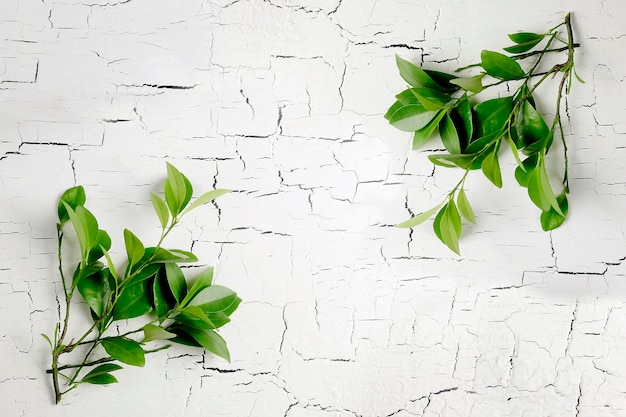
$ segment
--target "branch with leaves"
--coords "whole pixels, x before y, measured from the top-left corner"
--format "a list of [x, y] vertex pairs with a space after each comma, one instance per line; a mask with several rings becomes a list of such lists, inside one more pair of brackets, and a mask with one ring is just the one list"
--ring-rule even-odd
[[[216, 330], [230, 322], [230, 316], [242, 302], [235, 292], [223, 286], [213, 284], [213, 268], [206, 269], [189, 284], [178, 264], [199, 261], [193, 253], [178, 249], [165, 249], [162, 245], [167, 236], [187, 213], [229, 192], [223, 189], [209, 191], [191, 202], [193, 188], [189, 180], [169, 162], [163, 197], [151, 193], [151, 201], [161, 226], [161, 236], [155, 246], [145, 247], [141, 240], [128, 229], [123, 230], [127, 261], [123, 272], [114, 265], [108, 252], [111, 247], [111, 240], [107, 232], [100, 229], [95, 216], [85, 207], [86, 197], [83, 186], [71, 187], [61, 197], [58, 206], [58, 266], [65, 298], [63, 318], [56, 326], [52, 336], [42, 335], [50, 344], [52, 360], [50, 369], [56, 402], [60, 402], [63, 395], [84, 383], [105, 385], [118, 382], [112, 372], [122, 369], [121, 364], [144, 367], [145, 355], [171, 347], [165, 341], [203, 348], [229, 361], [230, 357], [226, 343]], [[80, 250], [80, 258], [71, 277], [66, 277], [62, 260], [64, 232], [69, 224], [73, 228]], [[87, 303], [92, 324], [81, 333], [70, 337], [69, 328], [72, 302], [78, 294]], [[112, 334], [111, 327], [121, 321], [144, 316], [144, 324], [123, 334]], [[72, 353], [79, 358], [74, 363], [60, 364], [61, 357]], [[154, 348], [147, 348], [150, 342], [158, 342]]]
[[[462, 230], [462, 218], [475, 224], [475, 216], [465, 190], [465, 181], [470, 171], [479, 169], [498, 188], [502, 188], [502, 176], [499, 161], [503, 143], [508, 144], [518, 165], [515, 171], [516, 182], [527, 189], [530, 199], [541, 211], [540, 221], [543, 230], [548, 231], [559, 227], [567, 217], [569, 188], [567, 150], [561, 116], [563, 94], [569, 92], [574, 76], [583, 83], [574, 70], [574, 51], [579, 45], [574, 42], [570, 14], [563, 22], [544, 33], [519, 32], [508, 35], [514, 45], [504, 48], [508, 55], [484, 49], [481, 54], [481, 62], [457, 69], [456, 73], [479, 68], [479, 74], [462, 77], [458, 75], [423, 69], [399, 57], [396, 57], [400, 75], [411, 86], [396, 96], [396, 101], [384, 116], [391, 124], [402, 131], [413, 132], [413, 149], [423, 145], [438, 133], [446, 152], [429, 155], [430, 161], [437, 166], [449, 168], [460, 168], [465, 171], [460, 180], [439, 204], [396, 226], [404, 228], [415, 227], [435, 215], [433, 226], [436, 236], [455, 253], [460, 254], [458, 241]], [[560, 76], [553, 119], [548, 122], [537, 109], [534, 95], [546, 80]], [[546, 172], [546, 157], [556, 136], [563, 144], [563, 175], [560, 190], [555, 191]], [[502, 94], [497, 98], [479, 102], [477, 95], [488, 89], [513, 82], [520, 83], [512, 94]], [[556, 54], [565, 55], [565, 61], [546, 70], [541, 65], [545, 57]], [[527, 71], [519, 63], [523, 61], [528, 67]]]

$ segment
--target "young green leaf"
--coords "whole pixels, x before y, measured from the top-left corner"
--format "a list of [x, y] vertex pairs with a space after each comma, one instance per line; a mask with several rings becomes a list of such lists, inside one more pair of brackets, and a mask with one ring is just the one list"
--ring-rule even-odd
[[84, 205], [86, 201], [86, 195], [83, 186], [77, 186], [67, 189], [60, 198], [57, 210], [58, 213], [59, 223], [63, 224], [69, 220], [69, 216], [65, 206], [66, 203], [74, 211], [76, 207]]
[[481, 165], [482, 170], [484, 174], [496, 187], [501, 188], [502, 184], [501, 170], [499, 164], [497, 153], [498, 149], [498, 145], [495, 145], [492, 151], [487, 154], [483, 161]]
[[405, 60], [396, 55], [396, 63], [402, 78], [413, 87], [424, 87], [437, 89], [439, 86], [424, 70], [408, 61]]
[[509, 39], [517, 44], [522, 44], [535, 41], [540, 42], [545, 36], [545, 34], [539, 34], [528, 32], [516, 32], [518, 33], [508, 34]]
[[103, 256], [105, 250], [109, 250], [111, 246], [111, 239], [107, 232], [103, 230], [99, 230], [97, 236], [95, 243], [91, 247], [88, 257], [88, 262], [91, 263], [95, 262]]
[[190, 300], [188, 306], [197, 306], [205, 313], [214, 313], [227, 310], [236, 300], [238, 298], [236, 293], [228, 288], [220, 285], [213, 285], [203, 289], [194, 297]]
[[540, 43], [542, 39], [541, 37], [540, 39], [527, 42], [507, 47], [503, 48], [506, 52], [508, 52], [512, 54], [518, 54], [526, 52], [530, 50]]
[[448, 202], [435, 218], [434, 226], [435, 232], [441, 241], [454, 252], [460, 256], [460, 251], [458, 241], [462, 228], [460, 216], [457, 208], [453, 200], [449, 200]]
[[472, 223], [476, 223], [474, 212], [469, 201], [463, 188], [461, 188], [457, 195], [457, 204], [459, 212], [465, 219]]
[[188, 212], [217, 198], [230, 192], [232, 190], [222, 189], [216, 189], [203, 194], [199, 197], [186, 208], [183, 213], [184, 214], [188, 213]]
[[108, 373], [103, 373], [89, 377], [86, 377], [81, 380], [81, 383], [87, 383], [99, 385], [106, 385], [111, 384], [119, 382], [114, 376]]
[[409, 105], [400, 107], [391, 117], [389, 121], [390, 124], [401, 131], [412, 132], [419, 130], [428, 124], [438, 113], [434, 111], [428, 111], [421, 103], [419, 104]]
[[453, 168], [458, 167], [464, 169], [473, 169], [473, 163], [476, 159], [476, 155], [472, 154], [434, 154], [427, 157], [433, 164], [444, 167], [449, 168]]
[[166, 277], [171, 291], [174, 297], [179, 304], [182, 302], [187, 293], [186, 281], [183, 273], [179, 266], [175, 264], [169, 263], [165, 265]]
[[65, 202], [61, 201], [68, 215], [70, 221], [75, 231], [80, 248], [83, 261], [87, 261], [88, 249], [88, 238], [86, 229], [81, 220], [77, 215], [75, 211]]
[[396, 95], [396, 99], [403, 105], [420, 104], [419, 100], [413, 91], [413, 88], [409, 88]]
[[410, 228], [415, 227], [422, 223], [431, 217], [441, 206], [440, 204], [436, 206], [417, 215], [412, 217], [408, 220], [398, 224], [394, 227], [403, 228]]
[[539, 156], [536, 167], [528, 174], [528, 193], [533, 203], [543, 211], [547, 212], [552, 208], [559, 214], [564, 217], [564, 215], [558, 203], [548, 179], [543, 158]]
[[441, 121], [439, 126], [439, 130], [441, 138], [443, 144], [446, 149], [451, 154], [461, 154], [461, 145], [458, 132], [450, 116], [446, 114]]
[[479, 93], [483, 90], [482, 79], [484, 76], [484, 74], [480, 74], [470, 77], [456, 78], [450, 81], [453, 84], [457, 85], [463, 89], [470, 92], [475, 93]]
[[216, 327], [199, 306], [188, 306], [183, 309], [178, 315], [174, 317], [175, 321], [184, 325], [189, 328], [198, 330], [215, 329]]
[[150, 193], [151, 201], [156, 214], [159, 219], [162, 228], [164, 229], [167, 227], [169, 220], [169, 216], [170, 214], [166, 202], [160, 197], [154, 193]]
[[119, 360], [119, 361], [129, 365], [143, 367], [145, 364], [145, 354], [143, 349], [139, 343], [126, 337], [118, 336], [119, 337], [114, 337], [102, 339], [101, 343], [106, 352], [113, 358]]
[[187, 306], [192, 299], [201, 291], [206, 288], [212, 285], [213, 275], [213, 268], [209, 267], [202, 272], [197, 278], [185, 297], [180, 304], [183, 307]]
[[171, 213], [172, 217], [176, 217], [184, 209], [191, 197], [193, 191], [190, 183], [186, 177], [175, 167], [171, 163], [166, 163], [167, 167], [167, 179], [165, 185], [165, 197], [166, 203]]
[[385, 114], [384, 113], [384, 118], [389, 121], [391, 117], [398, 109], [404, 105], [403, 103], [399, 101], [395, 101], [389, 108]]
[[564, 221], [567, 215], [568, 211], [568, 203], [567, 198], [564, 192], [557, 197], [557, 201], [562, 213], [562, 215], [556, 211], [552, 206], [549, 211], [544, 211], [541, 213], [540, 220], [543, 231], [548, 231], [553, 230], [559, 227]]
[[443, 108], [437, 114], [428, 124], [414, 133], [412, 145], [413, 149], [417, 149], [426, 143], [433, 135], [433, 134], [437, 129], [441, 119], [445, 116], [446, 112]]
[[165, 340], [170, 339], [176, 337], [176, 334], [170, 332], [159, 326], [152, 324], [147, 324], [143, 327], [144, 335], [144, 339], [141, 343], [147, 343], [154, 340]]
[[483, 50], [481, 53], [481, 60], [482, 66], [489, 75], [504, 80], [517, 80], [525, 77], [525, 73], [517, 61], [498, 52]]
[[128, 259], [129, 267], [129, 271], [143, 258], [145, 250], [143, 243], [128, 229], [124, 229], [124, 238], [127, 255]]

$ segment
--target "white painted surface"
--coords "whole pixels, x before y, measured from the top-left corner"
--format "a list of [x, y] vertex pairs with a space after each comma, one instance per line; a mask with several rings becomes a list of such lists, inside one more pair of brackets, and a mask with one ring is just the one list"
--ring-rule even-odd
[[[626, 414], [626, 263], [626, 145], [626, 25], [626, 4], [620, 0], [587, 1], [289, 0], [112, 0], [3, 0], [0, 4], [0, 415], [6, 416], [253, 416], [257, 417], [504, 416], [621, 416]], [[58, 278], [55, 267], [55, 205], [60, 192], [75, 184], [85, 185], [90, 207], [113, 238], [119, 255], [124, 226], [148, 241], [157, 231], [147, 194], [161, 187], [167, 159], [189, 176], [200, 193], [216, 186], [237, 190], [219, 200], [220, 213], [212, 206], [198, 211], [170, 241], [170, 245], [191, 245], [204, 263], [217, 265], [218, 281], [237, 290], [245, 301], [224, 332], [234, 360], [230, 363], [180, 347], [149, 357], [146, 368], [119, 372], [120, 384], [107, 387], [84, 386], [53, 407], [48, 377], [49, 351], [39, 333], [51, 333], [57, 314]], [[538, 31], [557, 23], [572, 10], [579, 42], [578, 71], [588, 83], [576, 85], [568, 101], [571, 172], [570, 219], [553, 233], [541, 233], [537, 211], [512, 179], [513, 160], [503, 160], [505, 187], [498, 191], [474, 174], [468, 191], [479, 221], [461, 238], [462, 257], [458, 258], [436, 241], [427, 225], [410, 232], [388, 227], [409, 217], [408, 205], [414, 213], [437, 203], [452, 174], [431, 168], [424, 153], [410, 151], [410, 136], [388, 126], [382, 116], [403, 84], [395, 69], [394, 54], [448, 69], [476, 61], [481, 49], [506, 47], [505, 34], [521, 29]]]

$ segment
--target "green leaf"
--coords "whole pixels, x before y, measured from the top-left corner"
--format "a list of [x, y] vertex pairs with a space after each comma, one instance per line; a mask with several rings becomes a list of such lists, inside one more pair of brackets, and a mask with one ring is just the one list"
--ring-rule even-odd
[[80, 279], [77, 284], [77, 287], [82, 297], [97, 317], [101, 317], [104, 313], [109, 303], [112, 292], [112, 278], [108, 269], [101, 269], [103, 264], [101, 264], [95, 272], [85, 276]]
[[481, 51], [481, 58], [482, 66], [489, 75], [504, 80], [517, 80], [525, 77], [525, 73], [517, 61], [500, 53], [486, 50]]
[[203, 194], [199, 197], [190, 205], [187, 208], [183, 213], [184, 214], [188, 213], [188, 212], [217, 198], [230, 192], [232, 190], [224, 189], [216, 189]]
[[461, 146], [459, 136], [456, 128], [450, 116], [446, 114], [441, 121], [439, 126], [439, 130], [442, 142], [450, 154], [461, 154]]
[[461, 221], [459, 213], [453, 200], [449, 200], [439, 212], [436, 217], [433, 226], [436, 234], [440, 240], [454, 252], [460, 255], [460, 251], [458, 241], [461, 231]]
[[124, 229], [124, 238], [125, 244], [129, 265], [129, 271], [143, 258], [145, 250], [144, 246], [140, 240], [128, 229]]
[[181, 303], [186, 295], [187, 291], [186, 281], [183, 273], [179, 266], [175, 264], [167, 263], [169, 264], [165, 264], [165, 270], [168, 283], [171, 291], [174, 297], [179, 304]]
[[151, 247], [146, 249], [141, 263], [149, 264], [160, 263], [182, 263], [197, 262], [198, 258], [191, 252], [182, 250], [174, 249], [167, 250], [162, 248], [157, 248]]
[[448, 95], [441, 92], [435, 89], [423, 87], [413, 88], [412, 90], [420, 102], [427, 110], [432, 111], [437, 111], [443, 108], [446, 104], [450, 102], [452, 98]]
[[475, 224], [476, 222], [475, 216], [473, 210], [469, 201], [463, 188], [461, 188], [457, 196], [457, 203], [458, 209], [460, 213], [464, 218], [470, 222]]
[[161, 268], [159, 272], [153, 281], [153, 304], [154, 310], [161, 322], [166, 317], [175, 304], [175, 302], [172, 298], [169, 290], [165, 273], [164, 268]]
[[564, 217], [564, 214], [561, 209], [554, 193], [548, 179], [543, 158], [539, 156], [536, 167], [528, 174], [528, 192], [529, 196], [535, 205], [545, 212], [550, 211], [551, 207], [559, 214]]
[[558, 202], [555, 194], [552, 188], [545, 168], [545, 164], [540, 160], [540, 164], [541, 168], [539, 171], [539, 179], [541, 186], [541, 188], [545, 194], [545, 197], [548, 201], [551, 207], [559, 214], [564, 217], [564, 214], [561, 209]]
[[103, 364], [93, 369], [82, 378], [81, 383], [101, 384], [105, 384], [116, 383], [117, 379], [108, 373], [115, 371], [123, 369], [120, 365], [116, 364]]
[[98, 222], [93, 214], [83, 206], [78, 206], [75, 211], [76, 216], [78, 217], [85, 231], [86, 242], [86, 246], [87, 254], [98, 243], [98, 239], [100, 235], [100, 231], [98, 226]]
[[506, 125], [513, 108], [513, 101], [511, 96], [501, 98], [491, 99], [475, 105], [474, 112], [476, 116], [477, 126], [477, 137], [480, 138], [488, 136], [492, 134], [500, 135], [504, 133], [504, 129]]
[[501, 171], [497, 155], [499, 146], [495, 145], [493, 150], [487, 154], [482, 163], [481, 168], [484, 174], [496, 187], [501, 188], [502, 186], [502, 182]]
[[171, 213], [172, 217], [176, 217], [182, 211], [189, 201], [192, 195], [193, 189], [188, 179], [175, 167], [171, 163], [166, 163], [167, 167], [167, 178], [164, 191], [166, 203]]
[[473, 136], [474, 130], [473, 113], [468, 99], [461, 101], [452, 111], [451, 115], [457, 129], [460, 139], [462, 153], [469, 153], [465, 151]]
[[166, 202], [160, 197], [154, 193], [150, 193], [151, 200], [153, 207], [163, 229], [167, 227], [169, 220], [169, 216], [170, 214]]
[[106, 352], [113, 358], [129, 365], [143, 367], [145, 364], [145, 354], [143, 349], [139, 343], [126, 337], [118, 336], [119, 337], [114, 337], [102, 339], [101, 343]]
[[412, 145], [413, 149], [417, 149], [424, 144], [432, 137], [435, 130], [437, 130], [440, 120], [445, 116], [446, 112], [445, 110], [440, 110], [434, 118], [425, 126], [414, 133]]
[[401, 105], [421, 104], [419, 100], [413, 91], [413, 88], [409, 88], [396, 95], [396, 98]]
[[546, 138], [550, 132], [548, 127], [543, 118], [527, 99], [520, 105], [520, 109], [515, 120], [515, 130], [517, 137], [517, 144], [524, 147], [540, 141]]
[[541, 42], [542, 38], [539, 39], [507, 47], [503, 48], [505, 51], [513, 54], [517, 54], [526, 52], [530, 50], [535, 47], [535, 46]]
[[540, 42], [545, 36], [544, 34], [539, 34], [528, 32], [516, 32], [518, 33], [508, 34], [509, 39], [517, 44], [522, 44], [534, 41]]
[[76, 207], [84, 205], [86, 201], [86, 195], [83, 186], [77, 186], [67, 189], [60, 198], [57, 210], [60, 224], [63, 224], [69, 220], [69, 216], [65, 204], [67, 204], [74, 211]]
[[426, 72], [419, 67], [403, 59], [396, 55], [396, 63], [402, 78], [413, 87], [424, 87], [437, 89], [439, 86]]
[[146, 343], [155, 340], [167, 340], [176, 337], [176, 334], [170, 332], [159, 326], [152, 324], [147, 324], [143, 327], [144, 335], [144, 339], [142, 343]]
[[528, 187], [529, 176], [532, 171], [537, 166], [538, 158], [538, 154], [534, 154], [526, 158], [522, 163], [522, 165], [517, 167], [515, 171], [515, 177], [519, 185], [523, 187]]
[[540, 218], [542, 228], [544, 231], [548, 231], [553, 230], [559, 227], [564, 221], [567, 215], [568, 211], [568, 203], [567, 198], [564, 192], [557, 197], [557, 201], [562, 213], [562, 215], [556, 211], [552, 206], [549, 211], [542, 211]]
[[104, 254], [104, 250], [109, 250], [111, 246], [111, 241], [110, 237], [107, 232], [103, 230], [99, 230], [95, 242], [92, 246], [90, 250], [88, 258], [88, 262], [92, 263], [96, 261], [101, 258]]
[[151, 264], [143, 265], [135, 271], [124, 281], [124, 286], [131, 286], [140, 283], [153, 277], [157, 274], [162, 267], [162, 264], [156, 263]]
[[433, 154], [428, 156], [428, 158], [433, 164], [444, 167], [451, 168], [459, 167], [463, 169], [469, 169], [472, 165], [476, 158], [476, 155], [472, 154]]
[[114, 308], [113, 320], [119, 320], [138, 317], [151, 311], [152, 309], [149, 286], [149, 280], [144, 280], [140, 282], [132, 285], [125, 286], [120, 293]]
[[[384, 115], [384, 118], [389, 121], [391, 117], [399, 108], [403, 106], [403, 103], [399, 102], [401, 101], [396, 101], [393, 105], [392, 104]], [[416, 101], [418, 101], [417, 98]]]
[[391, 125], [402, 131], [411, 132], [417, 131], [427, 125], [437, 114], [437, 112], [429, 111], [421, 104], [414, 104], [412, 105], [402, 106], [390, 117], [389, 122]]
[[467, 91], [475, 93], [479, 93], [483, 90], [482, 79], [484, 76], [484, 74], [480, 74], [470, 77], [456, 78], [450, 81], [453, 84], [457, 85]]
[[411, 228], [421, 224], [432, 216], [440, 208], [442, 204], [436, 206], [417, 215], [404, 222], [398, 224], [394, 227], [403, 228]]
[[101, 373], [103, 374], [96, 375], [89, 378], [85, 377], [81, 382], [82, 383], [87, 383], [101, 385], [106, 385], [110, 384], [117, 383], [118, 381], [114, 376], [108, 373]]
[[230, 362], [230, 355], [225, 341], [216, 331], [209, 329], [205, 330], [187, 329], [187, 332], [203, 347], [208, 351], [213, 353], [218, 356], [221, 357]]
[[178, 315], [174, 317], [175, 321], [182, 324], [191, 329], [203, 330], [208, 329], [215, 329], [216, 327], [199, 306], [188, 306], [183, 309]]
[[191, 306], [197, 306], [205, 313], [214, 313], [228, 310], [231, 305], [235, 302], [238, 297], [236, 293], [229, 288], [219, 285], [212, 285], [205, 288], [196, 294], [196, 296], [191, 299], [188, 305]]
[[206, 288], [212, 285], [213, 275], [213, 268], [209, 267], [199, 275], [185, 297], [180, 304], [182, 307], [187, 306], [190, 301], [201, 291]]
[[457, 78], [457, 75], [431, 70], [424, 70], [424, 72], [433, 79], [437, 85], [436, 89], [444, 93], [448, 94], [452, 94], [460, 89], [458, 86], [451, 83], [451, 80]]

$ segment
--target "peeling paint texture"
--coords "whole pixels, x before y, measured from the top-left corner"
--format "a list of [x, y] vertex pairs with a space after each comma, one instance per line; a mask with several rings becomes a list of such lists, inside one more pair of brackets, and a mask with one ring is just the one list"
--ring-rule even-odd
[[[626, 415], [626, 58], [626, 3], [622, 0], [530, 0], [525, 2], [437, 0], [1, 0], [0, 13], [0, 414], [11, 417], [30, 416], [428, 417], [539, 416], [601, 417]], [[159, 236], [149, 197], [163, 186], [166, 160], [174, 164], [194, 182], [198, 195], [217, 186], [235, 191], [196, 212], [169, 239], [170, 246], [192, 247], [203, 264], [216, 264], [217, 281], [238, 291], [244, 302], [223, 333], [231, 348], [232, 364], [198, 350], [177, 347], [149, 356], [146, 367], [127, 369], [117, 374], [120, 383], [107, 387], [83, 386], [54, 407], [48, 376], [49, 350], [40, 333], [50, 333], [58, 317], [58, 298], [62, 294], [56, 268], [55, 213], [59, 193], [76, 184], [85, 185], [89, 206], [114, 239], [113, 256], [122, 259], [124, 226], [148, 242]], [[469, 177], [467, 191], [479, 221], [461, 237], [462, 257], [457, 257], [436, 240], [428, 224], [412, 231], [390, 227], [439, 202], [459, 173], [431, 166], [424, 151], [410, 151], [411, 136], [389, 126], [382, 115], [404, 85], [395, 68], [394, 55], [446, 70], [475, 62], [483, 48], [496, 50], [508, 45], [505, 35], [519, 30], [541, 31], [559, 22], [571, 10], [578, 40], [578, 72], [587, 82], [575, 86], [567, 100], [566, 134], [570, 149], [570, 218], [558, 231], [542, 233], [537, 210], [513, 180], [514, 159], [502, 157], [504, 188], [498, 191], [478, 174]]]

